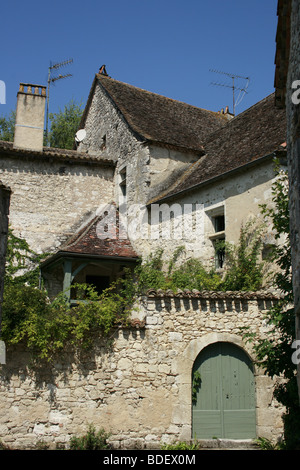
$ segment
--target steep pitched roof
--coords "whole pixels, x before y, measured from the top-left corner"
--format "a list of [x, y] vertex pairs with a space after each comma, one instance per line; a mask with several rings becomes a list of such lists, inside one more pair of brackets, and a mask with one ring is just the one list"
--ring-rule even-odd
[[98, 73], [95, 77], [80, 126], [84, 127], [85, 122], [96, 85], [99, 84], [104, 91], [121, 114], [131, 129], [141, 140], [158, 145], [165, 145], [199, 154], [203, 149], [203, 141], [206, 135], [225, 125], [229, 121], [226, 115], [206, 110], [153, 93], [113, 79], [106, 75]]
[[[280, 109], [275, 106], [275, 97], [273, 93], [234, 118], [227, 125], [208, 136], [204, 143], [205, 155], [192, 165], [174, 185], [156, 197], [155, 201], [171, 197], [179, 193], [193, 189], [215, 178], [226, 175], [226, 173], [239, 169], [248, 164], [256, 162], [261, 158], [271, 155], [275, 151], [281, 149], [281, 145], [286, 142], [286, 114], [284, 109]], [[148, 202], [154, 202], [154, 199]]]
[[[132, 261], [137, 260], [138, 256], [134, 250], [129, 240], [130, 239], [120, 238], [120, 220], [119, 213], [117, 210], [113, 212], [113, 216], [115, 216], [115, 223], [108, 224], [111, 232], [98, 231], [98, 223], [103, 220], [103, 215], [98, 215], [96, 216], [86, 224], [59, 249], [56, 254], [45, 260], [42, 264], [43, 267], [59, 256], [68, 255], [92, 257], [111, 259], [118, 259]], [[104, 222], [100, 227], [104, 228]], [[98, 236], [100, 232], [102, 236]], [[105, 209], [102, 213], [105, 214]]]

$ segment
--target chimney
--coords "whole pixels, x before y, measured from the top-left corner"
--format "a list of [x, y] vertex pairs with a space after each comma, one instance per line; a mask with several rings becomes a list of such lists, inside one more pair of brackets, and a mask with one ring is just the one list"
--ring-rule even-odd
[[43, 147], [44, 129], [45, 106], [46, 98], [46, 86], [26, 84], [21, 82], [17, 98], [16, 118], [14, 140], [14, 148], [20, 148], [38, 151], [42, 151]]

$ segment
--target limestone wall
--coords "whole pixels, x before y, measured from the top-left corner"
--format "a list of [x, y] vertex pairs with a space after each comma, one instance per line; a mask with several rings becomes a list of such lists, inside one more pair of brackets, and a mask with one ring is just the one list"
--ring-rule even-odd
[[[176, 246], [186, 246], [186, 258], [193, 257], [199, 258], [206, 264], [214, 266], [214, 252], [215, 229], [213, 221], [215, 216], [223, 214], [225, 223], [224, 236], [227, 242], [238, 244], [241, 226], [252, 220], [259, 225], [263, 220], [260, 205], [267, 204], [270, 208], [272, 204], [272, 185], [275, 175], [273, 161], [270, 159], [259, 165], [249, 168], [210, 184], [201, 186], [193, 191], [184, 195], [177, 199], [162, 201], [149, 207], [147, 216], [137, 226], [137, 230], [129, 232], [137, 250], [145, 256], [160, 248], [164, 249], [164, 258], [168, 261], [173, 255]], [[162, 212], [165, 205], [169, 218], [162, 213], [162, 220], [167, 221], [158, 228], [153, 210], [157, 205]], [[266, 245], [275, 243], [270, 223], [266, 228], [266, 234], [263, 241]], [[192, 212], [190, 216], [189, 206]]]
[[[300, 173], [299, 159], [300, 157], [300, 102], [299, 98], [300, 64], [299, 58], [300, 54], [300, 45], [299, 41], [300, 27], [300, 6], [298, 0], [292, 0], [290, 19], [291, 23], [289, 64], [287, 80], [286, 99], [287, 123], [287, 138], [289, 174], [289, 205], [291, 225], [290, 235], [291, 245], [293, 275], [294, 293], [294, 300], [296, 316], [296, 336], [299, 341], [300, 338], [300, 253], [299, 248], [300, 226], [300, 202], [299, 195]], [[300, 366], [298, 363], [298, 387], [300, 391]]]
[[70, 163], [64, 159], [51, 161], [47, 158], [20, 158], [0, 155], [0, 180], [12, 189], [10, 212], [10, 222], [17, 236], [25, 238], [32, 249], [38, 252], [53, 251], [68, 237], [73, 235], [83, 222], [93, 215], [100, 204], [113, 201], [113, 186], [112, 182], [114, 167], [101, 165]]
[[[28, 448], [41, 441], [54, 445], [61, 443], [67, 445], [71, 435], [80, 435], [86, 432], [89, 422], [112, 433], [110, 438], [115, 448], [159, 448], [161, 442], [172, 442], [176, 440], [191, 440], [191, 373], [194, 360], [204, 347], [217, 341], [229, 341], [241, 347], [253, 358], [252, 349], [242, 341], [240, 327], [247, 326], [260, 337], [267, 331], [261, 316], [270, 306], [273, 300], [255, 295], [246, 299], [230, 296], [219, 298], [203, 294], [172, 297], [155, 295], [141, 300], [134, 315], [138, 318], [130, 329], [117, 329], [113, 335], [115, 341], [111, 344], [98, 338], [92, 351], [80, 354], [66, 353], [60, 355], [55, 362], [38, 368], [30, 367], [30, 355], [19, 347], [8, 351], [6, 364], [0, 367], [0, 440], [16, 448]], [[282, 411], [272, 397], [273, 383], [261, 370], [255, 367], [257, 428], [257, 436], [277, 439], [282, 431], [281, 415]]]

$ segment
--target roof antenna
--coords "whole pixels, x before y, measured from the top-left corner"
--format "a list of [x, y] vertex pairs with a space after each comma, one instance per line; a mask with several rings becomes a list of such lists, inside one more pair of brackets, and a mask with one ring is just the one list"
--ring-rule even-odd
[[[247, 89], [249, 84], [250, 78], [221, 71], [213, 70], [210, 69], [210, 71], [216, 73], [225, 75], [231, 77], [232, 81], [232, 85], [211, 82], [212, 85], [228, 87], [228, 88], [232, 88], [233, 92], [233, 116], [235, 116], [235, 109], [237, 105], [241, 102], [247, 92]], [[235, 83], [236, 78], [237, 79], [241, 79], [246, 80], [246, 84], [245, 84], [244, 88], [237, 87]], [[236, 101], [235, 99], [235, 90], [239, 90], [240, 92], [239, 96], [238, 97]], [[242, 97], [241, 93], [243, 93]]]
[[58, 76], [54, 77], [51, 76], [53, 70], [57, 70], [62, 67], [67, 65], [73, 62], [73, 59], [69, 59], [65, 61], [60, 63], [52, 64], [50, 61], [50, 65], [48, 69], [47, 93], [47, 102], [46, 123], [46, 138], [47, 146], [49, 146], [50, 145], [48, 139], [48, 124], [49, 104], [50, 84], [53, 83], [58, 80], [70, 77], [72, 76], [72, 74], [68, 74], [64, 75], [59, 74]]

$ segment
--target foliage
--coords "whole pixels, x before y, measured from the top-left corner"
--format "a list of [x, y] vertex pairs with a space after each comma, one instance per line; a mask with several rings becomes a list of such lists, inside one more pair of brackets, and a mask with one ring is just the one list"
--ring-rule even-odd
[[292, 361], [292, 353], [291, 346], [295, 337], [295, 316], [293, 306], [293, 297], [289, 227], [288, 192], [288, 180], [286, 172], [277, 170], [278, 174], [272, 188], [274, 207], [262, 206], [262, 211], [266, 218], [271, 220], [278, 244], [273, 249], [272, 259], [280, 269], [274, 276], [274, 286], [282, 292], [282, 298], [268, 311], [267, 318], [270, 329], [265, 339], [257, 340], [254, 335], [244, 334], [252, 342], [259, 364], [264, 367], [268, 375], [272, 377], [282, 377], [284, 381], [278, 383], [275, 389], [274, 396], [286, 409], [284, 416], [284, 436], [286, 449], [299, 446], [300, 440], [300, 410], [296, 377], [296, 366]]
[[65, 149], [73, 149], [75, 135], [79, 125], [82, 114], [82, 108], [81, 104], [77, 104], [73, 99], [68, 104], [66, 104], [63, 110], [60, 109], [58, 113], [50, 113], [49, 118], [51, 122], [51, 126], [48, 138], [50, 143], [50, 147], [53, 147]]
[[221, 288], [221, 276], [212, 269], [205, 269], [203, 265], [200, 260], [192, 258], [186, 261], [178, 268], [173, 272], [170, 278], [170, 287], [177, 289], [185, 289], [210, 290], [217, 290]]
[[153, 254], [151, 253], [148, 258], [141, 262], [139, 264], [135, 270], [135, 278], [137, 282], [137, 286], [136, 290], [137, 294], [142, 294], [148, 289], [152, 288], [157, 289], [166, 287], [166, 281], [165, 276], [163, 270], [163, 259], [162, 261], [163, 250], [159, 249]]
[[[60, 109], [58, 113], [50, 113], [49, 118], [51, 123], [48, 138], [50, 146], [53, 147], [65, 149], [72, 149], [74, 144], [74, 138], [79, 125], [83, 110], [81, 103], [77, 104], [74, 100], [70, 100], [70, 102], [66, 104], [63, 110]], [[14, 110], [7, 116], [0, 116], [0, 140], [13, 142], [14, 138], [15, 127], [16, 111]], [[43, 143], [47, 146], [47, 141]]]
[[239, 242], [237, 246], [228, 243], [224, 243], [226, 256], [226, 273], [222, 285], [222, 290], [243, 291], [255, 291], [261, 288], [264, 278], [264, 262], [260, 260], [262, 249], [262, 233], [264, 229], [263, 225], [258, 227], [254, 226], [253, 221], [249, 221], [246, 225], [241, 227], [240, 232]]
[[192, 258], [185, 261], [176, 268], [176, 263], [180, 255], [186, 250], [181, 246], [175, 250], [173, 255], [166, 268], [164, 268], [163, 255], [163, 250], [159, 249], [153, 254], [152, 254], [142, 263], [138, 267], [135, 271], [135, 277], [137, 284], [137, 293], [141, 294], [146, 292], [149, 289], [160, 289], [165, 290], [170, 289], [176, 291], [180, 289], [216, 290], [221, 284], [221, 277], [212, 269], [206, 270], [200, 260]]
[[201, 376], [198, 370], [193, 373], [192, 388], [192, 400], [193, 404], [196, 404], [197, 400], [197, 393], [199, 389], [201, 382]]
[[50, 304], [46, 292], [31, 286], [5, 285], [3, 302], [2, 339], [8, 344], [16, 344], [22, 341], [26, 342], [27, 346], [37, 357], [50, 360], [60, 351], [69, 346], [81, 348], [88, 348], [92, 343], [94, 332], [101, 330], [102, 334], [107, 336], [118, 322], [126, 323], [126, 300], [118, 293], [115, 284], [99, 295], [92, 286], [84, 285], [74, 285], [74, 288], [84, 288], [86, 295], [84, 302], [80, 302], [73, 307], [67, 303], [63, 292]]
[[276, 444], [272, 443], [269, 439], [263, 437], [259, 437], [259, 438], [255, 440], [255, 442], [261, 450], [281, 450], [281, 446], [280, 443]]
[[192, 443], [182, 442], [176, 442], [178, 443], [170, 444], [164, 444], [161, 446], [161, 450], [199, 450], [200, 448], [200, 444], [196, 442]]
[[88, 432], [84, 435], [79, 437], [73, 436], [70, 441], [70, 450], [108, 450], [111, 446], [107, 441], [110, 436], [103, 428], [96, 432], [94, 425], [89, 425]]
[[[84, 348], [91, 346], [94, 333], [100, 331], [107, 337], [118, 323], [126, 324], [128, 316], [136, 298], [152, 288], [177, 291], [178, 289], [219, 290], [224, 289], [224, 283], [220, 275], [214, 269], [206, 269], [198, 259], [190, 259], [180, 262], [180, 258], [185, 252], [184, 247], [177, 247], [166, 268], [163, 261], [163, 250], [158, 250], [138, 265], [133, 274], [127, 269], [125, 277], [113, 284], [100, 295], [91, 286], [74, 284], [71, 289], [82, 290], [78, 298], [85, 300], [72, 307], [66, 300], [64, 291], [51, 303], [45, 291], [39, 288], [39, 263], [41, 256], [32, 251], [25, 240], [14, 235], [13, 231], [9, 230], [6, 271], [2, 315], [2, 339], [8, 344], [16, 344], [23, 341], [37, 357], [51, 360], [55, 354], [67, 347]], [[250, 284], [239, 282], [240, 289], [249, 288]], [[255, 273], [255, 266], [253, 262], [251, 271]], [[231, 285], [227, 277], [226, 288]], [[238, 267], [238, 261], [233, 267]], [[237, 277], [230, 276], [235, 281]], [[27, 266], [33, 268], [28, 271]], [[251, 272], [250, 266], [247, 272]]]
[[163, 258], [163, 250], [159, 249], [148, 257], [136, 270], [135, 275], [138, 285], [138, 292], [142, 293], [149, 289], [160, 289], [165, 290], [170, 289], [176, 291], [179, 289], [222, 291], [228, 290], [233, 291], [255, 291], [261, 288], [265, 277], [266, 263], [261, 261], [263, 225], [259, 226], [254, 226], [253, 222], [249, 222], [245, 226], [241, 228], [239, 241], [236, 246], [228, 243], [220, 242], [225, 249], [226, 255], [226, 265], [225, 276], [218, 272], [213, 268], [206, 268], [200, 260], [196, 258], [191, 258], [181, 262], [177, 267], [176, 263], [181, 255], [185, 252], [185, 248], [181, 246], [176, 249], [167, 267], [164, 267]]
[[15, 122], [16, 117], [16, 113], [13, 109], [8, 116], [9, 117], [1, 116], [0, 119], [0, 140], [5, 141], [13, 142], [14, 138]]
[[8, 232], [6, 258], [5, 281], [6, 283], [22, 285], [26, 283], [32, 286], [39, 286], [39, 262], [49, 254], [46, 253], [42, 254], [38, 254], [31, 249], [25, 239], [16, 236], [10, 226]]

